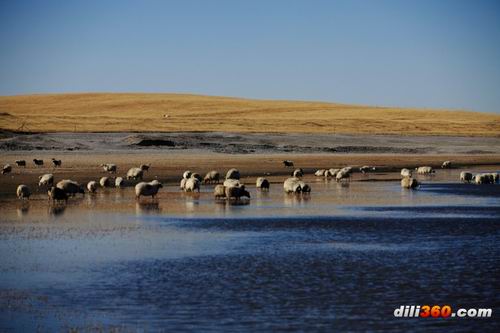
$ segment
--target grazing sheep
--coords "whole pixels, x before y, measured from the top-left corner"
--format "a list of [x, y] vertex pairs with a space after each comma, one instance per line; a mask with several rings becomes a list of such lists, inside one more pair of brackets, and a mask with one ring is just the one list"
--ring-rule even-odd
[[235, 186], [238, 187], [244, 186], [239, 180], [235, 179], [228, 179], [224, 181], [223, 185], [227, 187]]
[[311, 187], [309, 185], [302, 181], [299, 181], [298, 183], [301, 189], [301, 192], [304, 193], [310, 193], [311, 191]]
[[192, 177], [188, 179], [187, 179], [185, 183], [184, 191], [187, 192], [194, 192], [196, 189], [199, 193], [200, 191], [200, 181], [196, 178]]
[[250, 198], [250, 193], [246, 190], [244, 186], [240, 187], [235, 187], [231, 186], [233, 187], [225, 187], [225, 194], [226, 198], [230, 200], [233, 199], [238, 200], [242, 197], [246, 197]]
[[18, 186], [16, 192], [18, 198], [21, 199], [29, 199], [31, 192], [28, 186], [23, 184], [22, 184]]
[[212, 170], [207, 173], [204, 178], [204, 183], [219, 183], [220, 177], [220, 175], [218, 171]]
[[473, 177], [472, 173], [465, 171], [464, 171], [460, 173], [460, 181], [464, 182], [469, 183], [472, 181]]
[[150, 165], [151, 164], [141, 164], [139, 168], [144, 171], [146, 172], [149, 171]]
[[228, 170], [226, 174], [226, 179], [234, 179], [239, 180], [240, 178], [240, 173], [238, 169], [233, 168], [229, 170]]
[[285, 160], [282, 162], [285, 167], [293, 167], [294, 165], [293, 161], [289, 160]]
[[117, 177], [115, 180], [115, 187], [120, 188], [124, 186], [124, 182], [125, 183], [123, 178], [121, 177]]
[[183, 174], [183, 178], [185, 179], [189, 179], [191, 176], [193, 172], [189, 170], [185, 171]]
[[350, 180], [350, 170], [345, 168], [343, 168], [337, 172], [336, 177], [335, 177], [337, 182], [340, 181], [342, 181], [344, 179]]
[[256, 187], [261, 189], [265, 189], [269, 190], [270, 186], [270, 183], [266, 178], [262, 177], [258, 177], [256, 181]]
[[401, 186], [402, 188], [411, 189], [416, 189], [420, 184], [416, 179], [409, 177], [404, 177], [401, 181]]
[[214, 189], [214, 195], [216, 199], [219, 199], [226, 198], [225, 186], [218, 184], [220, 185], [216, 185]]
[[143, 170], [139, 168], [135, 167], [132, 168], [127, 171], [127, 180], [133, 179], [136, 180], [142, 180], [143, 178]]
[[58, 201], [65, 200], [67, 203], [68, 199], [68, 195], [63, 189], [56, 187], [52, 187], [48, 190], [47, 194], [48, 193], [49, 200], [56, 201]]
[[84, 190], [82, 185], [81, 185], [75, 181], [69, 180], [60, 180], [56, 185], [56, 187], [73, 196], [78, 193], [80, 193], [84, 194]]
[[329, 169], [325, 172], [325, 177], [331, 177], [335, 178], [337, 174], [340, 170], [340, 169], [331, 168]]
[[98, 185], [96, 181], [89, 181], [87, 184], [87, 189], [89, 193], [95, 193], [97, 190]]
[[294, 177], [298, 178], [303, 177], [304, 173], [303, 169], [301, 168], [297, 169], [295, 169], [292, 174], [292, 177]]
[[24, 160], [17, 160], [15, 161], [16, 165], [20, 167], [21, 166], [26, 167], [26, 161]]
[[106, 172], [112, 173], [116, 173], [117, 172], [117, 168], [116, 164], [101, 164], [101, 168], [102, 166], [104, 170]]
[[376, 171], [376, 167], [370, 166], [363, 166], [359, 168], [360, 172], [364, 174], [370, 171]]
[[476, 174], [473, 179], [474, 183], [477, 184], [489, 184], [494, 183], [494, 176], [490, 175], [492, 174], [484, 173], [479, 173], [481, 174]]
[[416, 168], [417, 174], [425, 175], [429, 175], [430, 174], [435, 173], [435, 169], [434, 171], [433, 168], [429, 166], [424, 166]]
[[190, 177], [190, 178], [194, 178], [198, 180], [200, 182], [204, 179], [197, 173], [192, 173]]
[[402, 177], [412, 177], [412, 171], [406, 168], [403, 168], [400, 173]]
[[323, 169], [319, 169], [315, 172], [315, 176], [320, 177], [325, 176], [325, 174], [328, 170]]
[[52, 186], [54, 181], [54, 177], [53, 174], [45, 174], [41, 176], [39, 176], [39, 183], [38, 185], [39, 187], [44, 186]]
[[452, 161], [444, 161], [441, 166], [441, 168], [445, 169], [446, 168], [451, 168], [452, 163], [450, 162]]
[[54, 158], [52, 158], [52, 162], [55, 168], [56, 167], [61, 167], [62, 165], [62, 160], [57, 160]]
[[100, 186], [104, 188], [105, 187], [110, 187], [111, 185], [111, 179], [108, 178], [110, 177], [101, 177], [99, 181]]
[[142, 182], [138, 183], [135, 187], [136, 199], [139, 200], [141, 195], [142, 196], [151, 196], [153, 200], [154, 199], [160, 188], [164, 187], [163, 186], [159, 181], [155, 180], [152, 180], [154, 181], [148, 183], [144, 182]]
[[12, 168], [10, 164], [6, 164], [3, 168], [2, 170], [2, 174], [7, 174], [11, 172], [12, 170]]
[[44, 161], [41, 159], [33, 159], [34, 164], [37, 166], [42, 166], [44, 165]]
[[286, 193], [300, 193], [302, 189], [301, 187], [300, 180], [300, 179], [295, 177], [291, 177], [291, 178], [286, 179], [283, 186]]

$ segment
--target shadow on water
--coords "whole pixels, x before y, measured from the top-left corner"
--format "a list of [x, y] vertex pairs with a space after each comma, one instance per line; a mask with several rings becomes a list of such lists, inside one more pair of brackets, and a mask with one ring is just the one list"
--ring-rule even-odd
[[481, 185], [462, 183], [426, 183], [419, 188], [419, 191], [439, 193], [444, 195], [448, 194], [453, 195], [470, 196], [493, 197], [500, 197], [500, 186], [497, 184], [485, 184]]

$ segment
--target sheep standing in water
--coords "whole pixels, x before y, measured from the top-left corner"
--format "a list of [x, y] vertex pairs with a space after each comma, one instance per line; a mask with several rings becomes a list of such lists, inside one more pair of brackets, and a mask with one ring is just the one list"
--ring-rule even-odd
[[210, 183], [219, 183], [220, 177], [220, 175], [218, 171], [212, 170], [207, 173], [204, 178], [204, 182], [205, 184]]
[[225, 194], [226, 198], [230, 200], [233, 199], [238, 200], [242, 197], [245, 197], [250, 198], [250, 193], [246, 190], [244, 186], [238, 187], [234, 186], [230, 186], [232, 187], [225, 187]]
[[214, 189], [214, 195], [216, 199], [221, 199], [226, 198], [225, 186], [218, 184], [220, 185], [216, 185]]
[[467, 171], [462, 171], [460, 174], [460, 180], [461, 182], [470, 183], [472, 181], [473, 177], [472, 173]]
[[68, 199], [68, 195], [63, 189], [56, 187], [51, 187], [51, 189], [49, 189], [47, 193], [48, 193], [49, 200], [52, 200], [53, 202], [57, 201], [61, 201], [64, 200], [67, 204]]
[[188, 179], [187, 179], [185, 183], [185, 186], [184, 191], [187, 192], [195, 192], [197, 189], [197, 192], [200, 192], [200, 182], [197, 178], [192, 177]]
[[401, 186], [402, 188], [411, 189], [416, 189], [420, 184], [417, 180], [410, 177], [404, 177], [401, 181]]
[[204, 179], [197, 173], [192, 173], [190, 177], [190, 178], [194, 178], [198, 180], [200, 182]]
[[123, 178], [121, 177], [117, 177], [115, 180], [115, 187], [119, 188], [123, 187], [125, 182]]
[[256, 186], [257, 188], [269, 190], [270, 186], [270, 182], [265, 178], [263, 177], [258, 177], [256, 181]]
[[110, 177], [102, 177], [99, 182], [100, 186], [104, 188], [105, 187], [110, 187], [111, 185], [111, 179], [108, 178]]
[[89, 181], [87, 184], [87, 189], [89, 193], [95, 193], [97, 190], [98, 185], [96, 181]]
[[62, 160], [57, 160], [54, 158], [52, 158], [52, 162], [54, 167], [61, 167], [62, 165]]
[[141, 196], [151, 196], [153, 200], [154, 199], [160, 188], [164, 187], [161, 183], [156, 180], [152, 180], [154, 181], [148, 183], [144, 182], [141, 182], [136, 185], [135, 188], [136, 199], [139, 200]]
[[244, 186], [239, 180], [235, 179], [226, 179], [223, 184], [224, 186], [229, 187], [234, 186], [239, 187]]
[[81, 185], [75, 181], [69, 180], [60, 180], [56, 185], [56, 187], [64, 191], [64, 192], [73, 196], [79, 193], [84, 194], [84, 190], [82, 185]]
[[233, 168], [227, 171], [225, 179], [234, 179], [239, 180], [240, 178], [240, 173], [238, 169]]
[[143, 171], [141, 168], [133, 167], [134, 168], [130, 168], [127, 173], [127, 180], [133, 179], [134, 180], [142, 180], [143, 178]]
[[18, 198], [21, 199], [29, 199], [31, 192], [28, 186], [23, 184], [22, 184], [18, 186], [16, 192]]
[[284, 181], [283, 187], [285, 192], [288, 193], [301, 193], [305, 188], [305, 192], [310, 192], [310, 186], [306, 184], [298, 178], [296, 177], [290, 177]]
[[39, 176], [39, 181], [38, 185], [39, 187], [44, 186], [52, 186], [54, 181], [54, 177], [53, 174], [45, 174], [41, 176]]
[[189, 179], [191, 176], [193, 172], [189, 170], [186, 170], [183, 174], [183, 176], [181, 176], [185, 179]]
[[118, 172], [117, 171], [117, 167], [116, 164], [101, 164], [101, 166], [105, 172], [114, 173]]
[[336, 176], [340, 170], [340, 169], [331, 168], [327, 170], [324, 175], [328, 178], [329, 177], [337, 178], [336, 177]]
[[352, 168], [350, 167], [347, 167], [340, 169], [337, 173], [335, 177], [337, 182], [341, 181], [344, 179], [350, 180], [350, 176], [352, 171]]
[[17, 166], [22, 167], [20, 166], [25, 167], [26, 167], [26, 161], [24, 160], [16, 160], [15, 162]]
[[412, 177], [412, 171], [406, 168], [403, 168], [400, 173], [402, 177]]
[[481, 174], [476, 174], [473, 178], [474, 183], [477, 184], [492, 184], [495, 182], [494, 175], [487, 173], [479, 173]]
[[12, 168], [10, 164], [6, 164], [3, 168], [2, 170], [2, 174], [7, 174], [11, 172], [12, 170]]
[[451, 168], [452, 164], [451, 161], [444, 161], [441, 166], [441, 168], [445, 169], [446, 168]]
[[435, 173], [435, 171], [432, 167], [428, 166], [424, 166], [416, 168], [417, 174], [424, 175], [429, 175], [433, 173]]
[[44, 165], [44, 161], [41, 159], [33, 159], [33, 161], [36, 167], [37, 166], [42, 166]]

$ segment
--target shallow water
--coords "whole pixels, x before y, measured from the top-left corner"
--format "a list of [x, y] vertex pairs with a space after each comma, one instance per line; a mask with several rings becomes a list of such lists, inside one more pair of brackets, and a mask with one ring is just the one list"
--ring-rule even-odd
[[[500, 184], [477, 186], [456, 183], [459, 170], [441, 171], [434, 177], [421, 177], [425, 184], [417, 191], [402, 190], [396, 181], [358, 181], [342, 184], [307, 178], [314, 191], [308, 196], [285, 195], [280, 184], [273, 184], [270, 193], [250, 189], [252, 199], [235, 204], [214, 200], [209, 185], [199, 194], [181, 194], [176, 187], [165, 187], [156, 202], [146, 199], [136, 202], [131, 189], [109, 189], [94, 196], [72, 198], [68, 205], [50, 205], [41, 193], [25, 204], [9, 198], [0, 200], [0, 331], [106, 330], [245, 331], [270, 330], [319, 331], [443, 331], [498, 331], [497, 311], [499, 302], [500, 251], [499, 246]], [[394, 307], [414, 304], [449, 304], [453, 307], [493, 307], [493, 319], [406, 319], [393, 317]]]

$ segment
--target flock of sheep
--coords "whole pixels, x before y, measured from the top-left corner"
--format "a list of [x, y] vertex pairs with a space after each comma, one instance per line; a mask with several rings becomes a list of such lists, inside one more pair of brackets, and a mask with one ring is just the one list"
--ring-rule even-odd
[[[210, 171], [202, 178], [200, 174], [188, 170], [183, 173], [179, 188], [186, 192], [199, 192], [202, 183], [207, 184], [216, 184], [214, 191], [214, 198], [219, 199], [238, 200], [245, 197], [250, 199], [250, 194], [246, 189], [244, 184], [240, 182], [240, 171], [234, 168], [227, 171], [223, 183], [219, 184], [221, 180], [220, 174], [215, 170]], [[47, 187], [47, 193], [50, 200], [55, 201], [67, 201], [69, 197], [80, 193], [85, 194], [85, 186], [73, 180], [65, 179], [61, 180], [54, 185], [54, 175], [49, 173], [39, 176], [38, 187]], [[141, 181], [135, 185], [135, 193], [137, 200], [142, 196], [149, 196], [154, 199], [162, 185], [158, 180], [143, 182], [144, 172], [149, 171], [150, 165], [144, 164], [129, 169], [126, 174], [126, 180]], [[311, 192], [311, 187], [302, 180], [304, 173], [303, 169], [299, 168], [293, 171], [290, 177], [284, 181], [283, 188], [286, 193], [307, 194]], [[459, 175], [462, 182], [481, 184], [491, 184], [499, 181], [499, 173], [481, 173], [474, 175], [470, 172], [464, 171]], [[87, 193], [95, 193], [101, 187], [115, 187], [120, 188], [125, 186], [125, 178], [117, 177], [113, 180], [105, 175], [97, 181], [93, 180], [89, 181], [86, 186]], [[332, 178], [339, 182], [350, 179], [354, 169], [350, 166], [336, 169], [319, 169], [313, 174], [318, 177]], [[402, 177], [401, 188], [416, 189], [421, 185], [413, 176], [413, 171], [404, 167], [400, 173]], [[21, 199], [29, 199], [32, 190], [26, 185], [22, 184], [17, 187], [16, 196]], [[256, 188], [263, 190], [269, 190], [270, 184], [269, 180], [259, 176], [256, 180]], [[416, 173], [420, 175], [429, 175], [436, 172], [431, 166], [423, 166], [415, 169]], [[116, 164], [100, 164], [105, 172], [116, 174], [117, 170]], [[363, 166], [358, 169], [362, 174], [378, 170], [373, 166]], [[8, 164], [3, 167], [2, 174], [9, 174], [12, 170], [12, 166]], [[55, 168], [63, 165], [61, 160], [51, 159]], [[292, 161], [286, 160], [282, 162], [285, 167], [295, 167]], [[441, 168], [451, 168], [451, 161], [444, 161]], [[17, 160], [16, 165], [25, 167], [27, 163], [23, 160]], [[43, 165], [43, 160], [32, 160], [37, 167]]]

